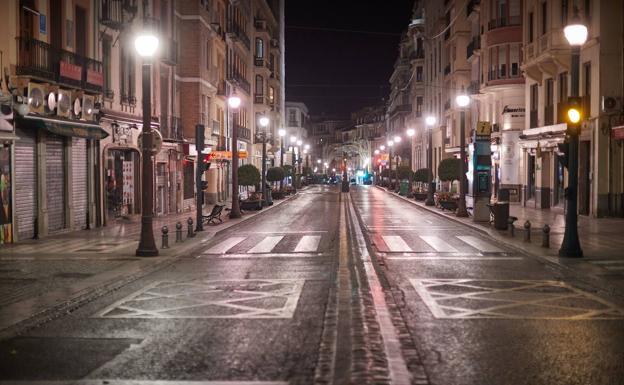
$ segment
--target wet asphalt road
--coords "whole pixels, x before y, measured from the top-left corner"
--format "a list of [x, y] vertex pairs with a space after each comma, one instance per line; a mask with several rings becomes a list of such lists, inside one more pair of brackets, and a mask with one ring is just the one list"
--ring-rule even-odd
[[508, 248], [462, 226], [425, 211], [371, 186], [353, 187], [350, 196], [339, 193], [336, 187], [313, 186], [291, 201], [228, 230], [205, 242], [192, 256], [105, 295], [17, 337], [0, 342], [0, 385], [38, 381], [60, 385], [84, 378], [82, 384], [129, 384], [128, 380], [142, 380], [147, 385], [159, 380], [183, 384], [244, 384], [310, 384], [314, 383], [357, 384], [624, 384], [624, 313], [621, 293], [609, 293], [570, 276], [566, 272]]

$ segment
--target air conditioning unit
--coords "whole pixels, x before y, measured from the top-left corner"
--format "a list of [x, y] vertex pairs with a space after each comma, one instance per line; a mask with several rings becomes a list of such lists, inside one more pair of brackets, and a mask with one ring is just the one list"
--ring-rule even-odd
[[89, 95], [84, 95], [82, 98], [82, 119], [89, 121], [93, 121], [94, 120], [95, 110], [94, 112], [95, 106], [95, 100], [93, 96]]
[[30, 108], [30, 112], [32, 112], [43, 115], [45, 111], [45, 86], [41, 84], [33, 83], [28, 83], [28, 104]]
[[10, 95], [4, 96], [0, 95], [0, 131], [13, 131], [13, 126], [9, 121], [13, 120], [13, 115], [12, 96]]
[[57, 107], [56, 112], [57, 116], [65, 118], [70, 118], [71, 114], [71, 92], [63, 89], [59, 89], [57, 95]]
[[83, 93], [81, 92], [74, 92], [76, 93], [72, 93], [72, 100], [71, 98], [72, 104], [71, 111], [71, 115], [73, 119], [81, 119], [83, 110], [82, 107], [82, 101]]
[[619, 111], [622, 109], [621, 101], [620, 99], [615, 97], [603, 96], [601, 100], [601, 112], [606, 113], [610, 113], [614, 112]]
[[58, 91], [58, 87], [54, 86], [49, 86], [46, 91], [47, 93], [45, 99], [45, 110], [46, 114], [51, 115], [57, 114], [56, 113], [56, 109], [58, 105], [58, 101], [57, 103], [58, 97], [57, 95]]

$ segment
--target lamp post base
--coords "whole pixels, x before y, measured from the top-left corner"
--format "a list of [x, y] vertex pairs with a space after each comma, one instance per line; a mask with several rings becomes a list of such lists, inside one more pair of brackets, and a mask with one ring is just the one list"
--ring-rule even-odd
[[425, 205], [428, 206], [434, 206], [435, 204], [434, 196], [435, 184], [434, 182], [430, 182], [428, 192], [427, 198], [425, 202]]
[[456, 213], [456, 217], [469, 217], [468, 210], [467, 212], [466, 204], [465, 200], [461, 199], [460, 199], [458, 203], [458, 207]]

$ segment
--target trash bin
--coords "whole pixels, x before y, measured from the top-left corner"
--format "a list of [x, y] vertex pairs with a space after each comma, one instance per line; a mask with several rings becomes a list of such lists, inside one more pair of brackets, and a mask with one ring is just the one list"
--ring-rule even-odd
[[401, 196], [405, 196], [408, 194], [409, 188], [409, 183], [407, 180], [403, 180], [400, 182], [400, 186], [399, 193]]
[[494, 215], [494, 227], [499, 230], [507, 230], [508, 224], [508, 220], [510, 211], [509, 202], [496, 202], [492, 207]]
[[505, 188], [502, 188], [498, 190], [498, 194], [497, 199], [498, 201], [509, 202], [510, 198], [510, 190]]

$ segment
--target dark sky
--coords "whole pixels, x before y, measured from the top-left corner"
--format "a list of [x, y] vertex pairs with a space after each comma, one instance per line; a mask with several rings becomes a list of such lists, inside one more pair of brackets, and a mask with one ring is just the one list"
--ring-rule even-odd
[[362, 106], [377, 104], [383, 96], [387, 98], [389, 87], [388, 81], [397, 55], [400, 35], [407, 27], [411, 17], [412, 0], [286, 0], [286, 101], [304, 101], [313, 116], [323, 113], [347, 115]]

